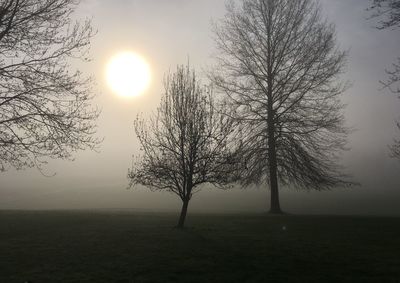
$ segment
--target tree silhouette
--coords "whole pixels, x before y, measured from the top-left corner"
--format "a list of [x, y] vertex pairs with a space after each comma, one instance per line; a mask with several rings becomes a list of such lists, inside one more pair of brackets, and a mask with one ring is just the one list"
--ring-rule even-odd
[[291, 185], [297, 188], [321, 190], [349, 184], [338, 163], [338, 153], [345, 148], [347, 131], [342, 113], [343, 105], [340, 101], [340, 96], [347, 86], [337, 80], [343, 71], [346, 61], [346, 53], [339, 50], [336, 43], [335, 28], [322, 19], [319, 4], [314, 0], [241, 0], [241, 7], [236, 7], [233, 2], [227, 5], [227, 13], [224, 19], [214, 26], [215, 40], [218, 52], [216, 56], [217, 64], [210, 77], [218, 89], [226, 95], [235, 119], [241, 123], [240, 132], [243, 144], [242, 159], [245, 163], [242, 177], [244, 185], [268, 183], [271, 191], [271, 213], [281, 213], [279, 199], [278, 182], [283, 185]]
[[233, 129], [233, 121], [226, 116], [222, 115], [215, 111], [211, 90], [200, 86], [194, 71], [191, 72], [189, 66], [178, 66], [176, 72], [168, 75], [164, 83], [165, 91], [156, 114], [148, 121], [138, 118], [135, 122], [135, 130], [143, 151], [143, 156], [133, 166], [129, 171], [130, 186], [139, 184], [148, 187], [152, 190], [172, 192], [180, 197], [183, 203], [177, 227], [183, 228], [189, 202], [192, 196], [201, 189], [201, 185], [207, 183], [222, 188], [228, 188], [230, 183], [235, 181], [236, 159], [234, 151], [230, 149], [229, 137]]
[[[379, 29], [396, 28], [400, 27], [400, 0], [373, 0], [371, 6], [369, 10], [373, 11], [372, 18], [378, 18], [380, 19], [379, 23], [377, 27]], [[392, 68], [386, 71], [387, 79], [379, 82], [383, 85], [383, 87], [388, 89], [392, 92], [398, 95], [400, 99], [400, 57], [398, 57], [396, 63], [393, 63]], [[394, 141], [394, 144], [390, 147], [392, 156], [400, 159], [400, 139], [398, 139]], [[400, 123], [398, 120], [397, 126], [400, 131]]]
[[95, 129], [94, 122], [98, 115], [98, 110], [90, 107], [92, 96], [90, 91], [91, 79], [83, 76], [81, 72], [72, 68], [72, 60], [87, 60], [90, 40], [94, 34], [89, 20], [81, 24], [72, 22], [71, 16], [80, 1], [73, 0], [3, 0], [0, 5], [0, 164], [2, 171], [12, 166], [18, 169], [35, 166], [40, 169], [47, 158], [55, 158], [70, 159], [75, 151], [86, 148], [92, 148], [100, 142], [94, 137]]

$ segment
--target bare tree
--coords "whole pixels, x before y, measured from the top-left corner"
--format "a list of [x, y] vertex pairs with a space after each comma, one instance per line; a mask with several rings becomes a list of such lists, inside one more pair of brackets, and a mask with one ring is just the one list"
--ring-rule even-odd
[[234, 151], [230, 149], [228, 139], [232, 131], [233, 121], [227, 117], [217, 113], [214, 108], [214, 102], [210, 90], [199, 85], [194, 71], [191, 72], [189, 66], [179, 66], [175, 73], [168, 75], [164, 83], [165, 91], [156, 115], [147, 122], [139, 118], [135, 121], [135, 130], [143, 151], [143, 157], [137, 161], [129, 172], [130, 186], [138, 184], [148, 187], [152, 190], [172, 192], [180, 197], [183, 203], [177, 227], [183, 228], [189, 202], [193, 194], [199, 191], [202, 184], [208, 183], [221, 188], [227, 188], [235, 179], [235, 158]]
[[[393, 28], [394, 29], [400, 27], [400, 0], [372, 0], [372, 5], [367, 9], [372, 12], [372, 19], [376, 18], [379, 19], [378, 26], [377, 24], [376, 28], [381, 29]], [[400, 82], [400, 56], [397, 60], [397, 63], [393, 63], [391, 70], [386, 70], [388, 77], [386, 81], [381, 81], [381, 84], [386, 88], [395, 93], [400, 94], [400, 85], [397, 84]]]
[[347, 86], [337, 80], [343, 71], [346, 61], [346, 53], [339, 50], [336, 43], [335, 27], [322, 19], [319, 4], [311, 0], [241, 0], [241, 7], [236, 7], [233, 2], [228, 3], [226, 17], [214, 26], [215, 39], [218, 51], [216, 56], [217, 64], [210, 77], [219, 90], [226, 94], [231, 107], [235, 113], [234, 118], [242, 124], [240, 131], [243, 144], [242, 159], [245, 163], [242, 177], [244, 185], [268, 183], [271, 191], [271, 213], [281, 213], [279, 198], [278, 183], [308, 190], [314, 189], [321, 190], [349, 184], [338, 163], [338, 153], [345, 148], [347, 132], [342, 113], [343, 105], [340, 101], [340, 96]]
[[87, 61], [90, 40], [94, 34], [89, 20], [82, 24], [73, 22], [71, 16], [78, 4], [79, 0], [3, 0], [0, 4], [0, 166], [2, 171], [11, 166], [18, 169], [35, 166], [40, 169], [47, 158], [55, 158], [70, 159], [75, 151], [86, 148], [92, 148], [100, 142], [94, 137], [95, 129], [94, 122], [98, 115], [98, 110], [91, 107], [89, 103], [93, 97], [90, 90], [91, 79], [83, 76], [81, 72], [72, 68], [73, 59]]
[[400, 0], [372, 0], [371, 7], [367, 10], [373, 11], [372, 18], [380, 18], [379, 24], [376, 28], [382, 29], [396, 27], [400, 27]]
[[[393, 144], [390, 147], [392, 157], [400, 159], [400, 139], [395, 139]], [[399, 120], [396, 124], [398, 129], [400, 130], [400, 123]]]
[[[388, 89], [393, 93], [397, 94], [399, 99], [400, 99], [400, 57], [397, 58], [398, 62], [399, 63], [394, 63], [393, 66], [392, 70], [386, 70], [388, 77], [386, 81], [380, 81], [380, 82], [383, 86], [383, 87]], [[400, 159], [400, 139], [394, 139], [394, 143], [393, 144], [389, 146], [391, 155], [392, 157]], [[396, 124], [397, 127], [400, 131], [400, 121], [398, 120]]]
[[[369, 10], [373, 11], [372, 18], [379, 18], [380, 20], [377, 27], [379, 29], [396, 28], [400, 28], [400, 0], [372, 0], [372, 4]], [[393, 63], [392, 69], [386, 70], [387, 79], [379, 82], [383, 85], [383, 88], [386, 88], [400, 97], [400, 57], [397, 58], [397, 63]], [[393, 157], [400, 159], [400, 139], [396, 139], [391, 147], [391, 152]], [[400, 122], [397, 122], [397, 126], [400, 131]]]

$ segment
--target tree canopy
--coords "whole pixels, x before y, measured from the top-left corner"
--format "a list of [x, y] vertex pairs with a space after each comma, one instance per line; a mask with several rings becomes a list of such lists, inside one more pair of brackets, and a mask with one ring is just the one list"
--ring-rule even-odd
[[227, 13], [224, 19], [216, 23], [214, 30], [216, 46], [218, 51], [216, 57], [217, 62], [210, 76], [217, 89], [226, 95], [235, 119], [242, 125], [239, 130], [242, 137], [243, 145], [242, 159], [245, 163], [242, 178], [245, 185], [265, 183], [271, 186], [271, 212], [280, 212], [278, 193], [278, 182], [298, 188], [320, 190], [348, 184], [338, 161], [339, 153], [345, 148], [348, 129], [344, 126], [343, 105], [340, 100], [341, 96], [347, 85], [340, 81], [340, 75], [344, 72], [347, 54], [339, 49], [335, 34], [335, 27], [322, 18], [319, 3], [312, 0], [242, 0], [237, 7], [232, 1], [227, 7]]
[[[400, 0], [372, 0], [372, 4], [369, 10], [373, 11], [372, 18], [378, 18], [379, 22], [377, 28], [380, 29], [384, 29], [391, 28], [395, 29], [400, 27]], [[383, 88], [388, 89], [393, 93], [397, 94], [400, 99], [400, 57], [398, 57], [397, 62], [393, 63], [391, 68], [386, 70], [387, 78], [384, 80], [379, 81], [383, 86]], [[393, 144], [390, 147], [392, 156], [400, 159], [400, 139], [395, 139]], [[397, 125], [398, 129], [400, 129], [400, 123], [398, 120]]]
[[96, 130], [95, 121], [100, 112], [90, 104], [93, 97], [91, 90], [92, 79], [73, 67], [77, 60], [88, 61], [90, 42], [95, 33], [89, 20], [80, 23], [72, 21], [72, 15], [80, 1], [74, 0], [4, 0], [0, 5], [0, 169], [4, 170], [10, 167], [21, 168], [36, 166], [40, 168], [48, 158], [71, 159], [75, 151], [87, 148], [93, 149], [100, 141], [94, 137]]
[[236, 168], [235, 152], [230, 145], [230, 136], [233, 130], [234, 123], [232, 119], [217, 112], [210, 88], [200, 86], [199, 82], [194, 71], [191, 71], [189, 66], [178, 66], [176, 72], [167, 76], [164, 85], [165, 91], [156, 114], [147, 121], [141, 118], [136, 119], [135, 130], [140, 143], [143, 154], [131, 168], [128, 175], [132, 186], [138, 184], [145, 186], [153, 190], [166, 191], [176, 194], [182, 200], [183, 205], [178, 227], [183, 227], [189, 201], [193, 195], [201, 189], [201, 185], [208, 184], [223, 188], [227, 188], [231, 182], [235, 182]]

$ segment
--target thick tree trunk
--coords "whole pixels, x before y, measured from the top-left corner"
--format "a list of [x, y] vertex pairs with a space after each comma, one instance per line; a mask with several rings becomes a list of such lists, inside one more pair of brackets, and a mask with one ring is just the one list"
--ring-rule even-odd
[[180, 229], [184, 227], [185, 217], [186, 219], [187, 210], [189, 202], [189, 199], [185, 199], [187, 200], [183, 200], [183, 202], [181, 212], [177, 226], [177, 228], [181, 228]]
[[272, 106], [271, 104], [268, 114], [268, 148], [269, 170], [270, 182], [271, 198], [270, 209], [269, 213], [274, 214], [281, 214], [282, 212], [280, 207], [279, 198], [278, 180], [277, 175], [277, 167], [276, 148], [275, 127], [273, 119], [273, 113]]

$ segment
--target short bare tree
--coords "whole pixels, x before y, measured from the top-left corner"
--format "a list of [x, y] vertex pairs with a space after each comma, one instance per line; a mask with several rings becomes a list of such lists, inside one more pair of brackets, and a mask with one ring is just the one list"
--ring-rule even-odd
[[201, 87], [196, 77], [195, 72], [190, 70], [189, 66], [178, 66], [176, 72], [167, 76], [164, 83], [165, 91], [156, 114], [148, 121], [138, 118], [135, 122], [135, 130], [140, 143], [143, 154], [130, 170], [128, 174], [131, 186], [139, 184], [154, 190], [171, 192], [179, 196], [183, 203], [177, 227], [183, 228], [189, 202], [193, 195], [201, 189], [201, 185], [206, 183], [222, 188], [228, 188], [230, 183], [235, 181], [235, 169], [236, 160], [234, 151], [230, 149], [229, 137], [233, 130], [233, 121], [215, 111], [213, 98], [209, 88]]
[[92, 148], [100, 142], [95, 138], [95, 121], [98, 116], [98, 110], [90, 106], [92, 96], [90, 88], [91, 79], [82, 75], [81, 71], [72, 69], [73, 58], [86, 61], [91, 38], [94, 34], [89, 20], [82, 24], [73, 22], [71, 16], [80, 1], [74, 0], [2, 0], [0, 4], [0, 169], [4, 170], [10, 167], [20, 168], [36, 166], [40, 168], [47, 158], [55, 158], [70, 159], [75, 151], [86, 148]]
[[235, 119], [241, 123], [240, 132], [243, 144], [242, 159], [245, 163], [242, 177], [244, 185], [267, 183], [271, 190], [271, 213], [281, 213], [279, 198], [278, 183], [308, 190], [314, 189], [321, 190], [349, 184], [338, 163], [338, 153], [345, 148], [348, 129], [344, 126], [343, 105], [339, 98], [347, 85], [339, 81], [339, 76], [343, 73], [346, 61], [346, 52], [340, 51], [337, 45], [334, 26], [322, 19], [318, 2], [311, 0], [242, 0], [238, 8], [233, 2], [227, 3], [227, 13], [224, 19], [214, 25], [214, 32], [217, 49], [215, 69], [210, 73], [210, 78], [218, 89], [226, 95]]
[[[400, 0], [372, 0], [372, 4], [369, 10], [373, 12], [371, 18], [378, 18], [379, 22], [377, 28], [379, 29], [396, 28], [400, 28]], [[386, 70], [387, 79], [379, 82], [383, 85], [383, 88], [388, 89], [392, 92], [398, 95], [400, 99], [400, 57], [398, 57], [397, 62], [392, 64], [392, 68]], [[391, 147], [390, 145], [391, 152], [393, 157], [400, 159], [400, 139], [396, 139]], [[398, 120], [397, 125], [400, 131], [400, 123]]]

